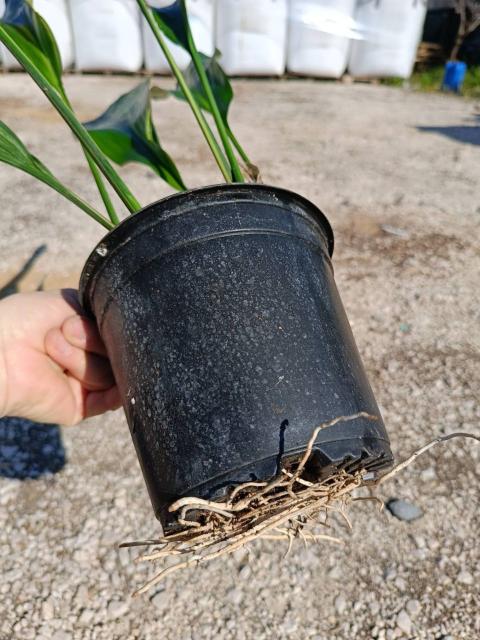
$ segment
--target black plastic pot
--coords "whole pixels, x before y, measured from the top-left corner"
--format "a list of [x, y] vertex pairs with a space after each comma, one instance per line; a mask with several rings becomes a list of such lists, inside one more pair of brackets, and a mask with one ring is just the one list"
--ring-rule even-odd
[[[209, 187], [168, 197], [132, 216], [104, 238], [87, 261], [81, 279], [81, 295], [85, 308], [94, 314], [109, 355], [122, 397], [132, 436], [156, 515], [164, 525], [169, 525], [166, 506], [179, 496], [190, 495], [214, 499], [235, 483], [276, 475], [281, 457], [302, 453], [316, 425], [336, 417], [363, 411], [380, 416], [334, 282], [330, 259], [333, 249], [333, 234], [327, 219], [311, 202], [289, 191], [265, 186], [240, 184]], [[322, 430], [319, 434], [311, 464], [312, 472], [327, 474], [337, 467], [380, 469], [392, 463], [387, 435], [380, 417], [378, 421], [359, 419]]]

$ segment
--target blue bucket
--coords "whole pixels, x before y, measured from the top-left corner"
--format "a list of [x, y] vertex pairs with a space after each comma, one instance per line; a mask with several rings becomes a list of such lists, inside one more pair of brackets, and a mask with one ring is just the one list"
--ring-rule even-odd
[[462, 86], [465, 78], [467, 67], [466, 63], [457, 61], [450, 61], [446, 63], [442, 87], [445, 90], [450, 90], [458, 93]]

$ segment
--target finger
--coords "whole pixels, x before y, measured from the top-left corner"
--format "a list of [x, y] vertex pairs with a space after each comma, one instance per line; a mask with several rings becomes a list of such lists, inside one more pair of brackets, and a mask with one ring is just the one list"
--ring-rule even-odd
[[45, 350], [52, 360], [82, 383], [87, 390], [102, 390], [110, 388], [114, 385], [114, 380], [110, 365], [107, 359], [100, 356], [75, 347], [68, 342], [60, 329], [52, 329], [47, 334], [45, 340]]
[[81, 349], [103, 356], [107, 356], [104, 344], [99, 334], [95, 322], [83, 316], [76, 315], [66, 319], [62, 326], [63, 335], [70, 344]]
[[68, 422], [63, 423], [67, 426], [77, 424], [83, 420], [109, 411], [118, 409], [121, 405], [120, 395], [117, 387], [113, 386], [103, 391], [88, 391], [83, 387], [79, 381], [67, 374], [66, 376], [74, 402], [75, 407], [69, 416]]
[[85, 418], [91, 417], [105, 413], [105, 412], [118, 409], [122, 404], [117, 386], [114, 386], [104, 391], [92, 391], [87, 394], [84, 405]]

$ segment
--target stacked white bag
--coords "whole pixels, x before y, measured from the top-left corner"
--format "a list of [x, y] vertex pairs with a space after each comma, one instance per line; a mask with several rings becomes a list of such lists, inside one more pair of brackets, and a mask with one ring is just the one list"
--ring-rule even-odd
[[48, 24], [54, 35], [57, 43], [62, 61], [63, 68], [67, 68], [72, 66], [74, 61], [74, 55], [73, 36], [70, 23], [69, 9], [67, 4], [67, 0], [33, 0], [33, 8], [43, 17]]
[[341, 77], [346, 69], [350, 44], [350, 38], [353, 34], [354, 20], [355, 0], [290, 0], [289, 15], [289, 28], [287, 62], [287, 67], [290, 72], [311, 76], [337, 78]]
[[75, 49], [75, 67], [80, 70], [99, 71], [103, 70], [136, 72], [141, 68], [143, 60], [140, 13], [135, 0], [70, 0], [70, 7], [73, 29]]
[[355, 18], [363, 39], [352, 42], [350, 59], [348, 67], [350, 73], [354, 76], [360, 77], [377, 76], [391, 76], [407, 78], [411, 75], [416, 56], [416, 52], [421, 36], [426, 13], [426, 0], [358, 0]]
[[[46, 20], [54, 35], [58, 45], [64, 69], [72, 65], [74, 60], [73, 39], [70, 23], [67, 0], [33, 0], [33, 6], [38, 13]], [[6, 69], [19, 68], [19, 64], [9, 51], [2, 45], [0, 45], [1, 56], [3, 65]], [[5, 8], [5, 0], [0, 0], [0, 15], [3, 15]]]
[[[187, 0], [186, 5], [193, 37], [198, 50], [209, 56], [213, 55], [215, 49], [214, 38], [214, 26], [215, 4], [214, 0]], [[160, 73], [171, 73], [168, 64], [146, 20], [142, 18], [142, 23], [144, 46], [145, 66], [148, 70]], [[190, 58], [186, 51], [181, 47], [172, 43], [168, 42], [169, 48], [179, 66], [183, 70], [189, 65]], [[171, 4], [173, 0], [150, 0], [150, 6], [162, 8]]]
[[232, 75], [283, 75], [285, 68], [288, 8], [286, 0], [217, 0], [216, 44], [221, 53], [221, 63], [227, 74]]

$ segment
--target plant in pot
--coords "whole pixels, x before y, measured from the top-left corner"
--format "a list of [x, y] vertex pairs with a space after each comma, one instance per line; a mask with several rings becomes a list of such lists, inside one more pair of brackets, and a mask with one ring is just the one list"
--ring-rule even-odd
[[[161, 145], [152, 120], [150, 96], [166, 94], [144, 81], [113, 104], [96, 119], [82, 125], [75, 116], [62, 82], [62, 71], [57, 47], [48, 26], [26, 0], [10, 0], [0, 24], [0, 38], [53, 104], [80, 143], [105, 206], [103, 214], [61, 183], [23, 144], [5, 124], [0, 123], [0, 158], [52, 187], [109, 230], [88, 259], [81, 276], [80, 291], [85, 312], [94, 315], [109, 355], [153, 508], [170, 540], [195, 533], [220, 540], [235, 519], [235, 534], [259, 535], [258, 525], [281, 513], [284, 521], [309, 500], [328, 495], [330, 478], [341, 478], [341, 493], [357, 485], [358, 473], [375, 472], [392, 464], [387, 434], [360, 359], [336, 286], [332, 271], [333, 234], [327, 219], [315, 205], [294, 192], [257, 183], [258, 171], [229, 127], [228, 114], [234, 92], [215, 55], [211, 58], [198, 53], [189, 26], [184, 0], [177, 0], [161, 10], [137, 0], [177, 80], [177, 88], [168, 94], [188, 102], [222, 175], [225, 183], [188, 191], [174, 162]], [[139, 162], [147, 165], [178, 192], [143, 208], [111, 163]], [[167, 40], [182, 46], [191, 56], [191, 66], [182, 74], [169, 50]], [[113, 188], [131, 215], [120, 222], [104, 180]]]
[[476, 28], [480, 26], [480, 3], [475, 0], [456, 0], [455, 9], [459, 17], [459, 23], [455, 42], [448, 61], [445, 66], [445, 71], [441, 88], [459, 93], [461, 89], [466, 75], [467, 67], [465, 62], [458, 60], [458, 56], [461, 48], [465, 40]]

